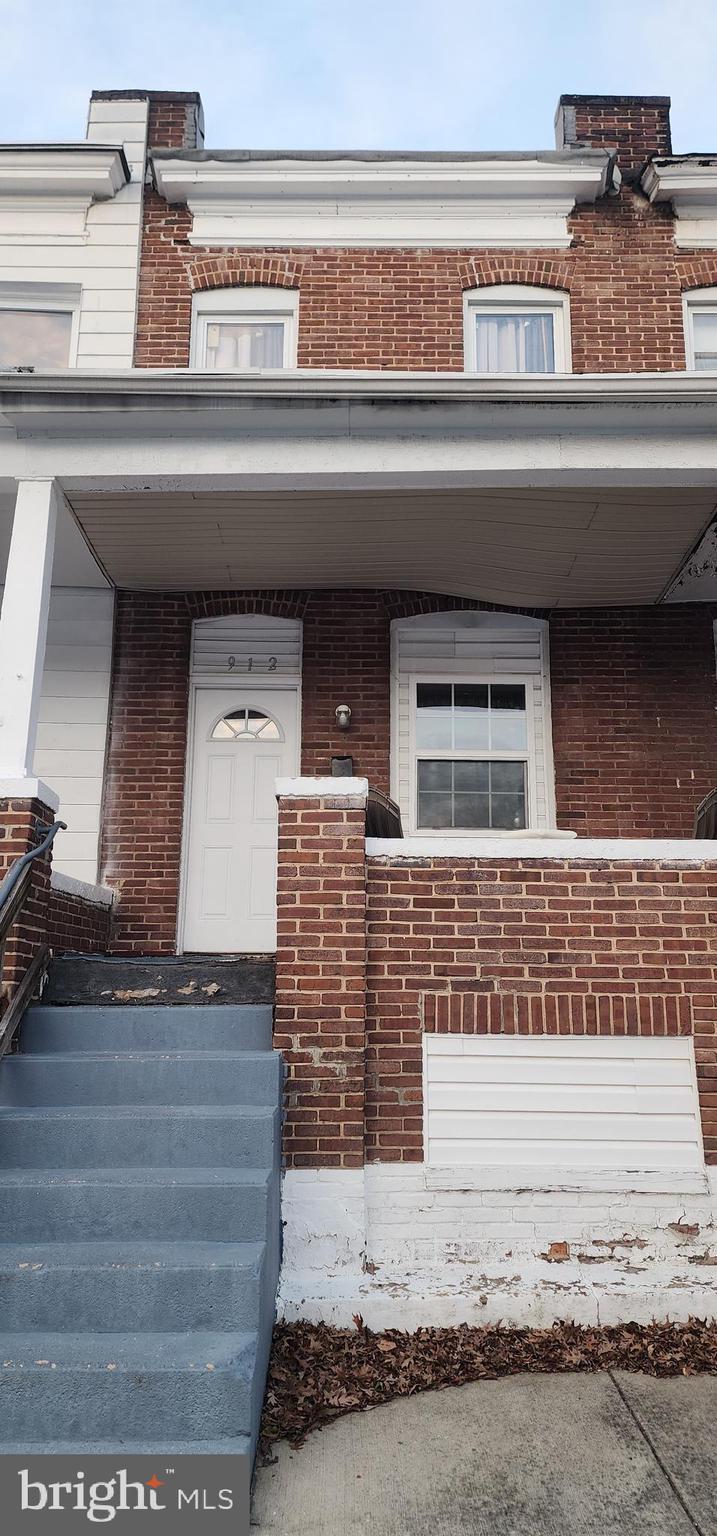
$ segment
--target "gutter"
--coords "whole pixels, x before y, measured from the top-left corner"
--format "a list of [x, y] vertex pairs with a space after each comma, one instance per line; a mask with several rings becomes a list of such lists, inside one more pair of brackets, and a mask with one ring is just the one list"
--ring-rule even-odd
[[634, 374], [526, 375], [477, 376], [460, 373], [367, 372], [310, 370], [221, 374], [205, 371], [138, 369], [104, 372], [73, 369], [60, 372], [0, 370], [0, 409], [46, 406], [103, 405], [120, 399], [145, 405], [206, 403], [211, 406], [234, 401], [382, 401], [524, 405], [529, 404], [717, 404], [717, 372], [673, 372]]

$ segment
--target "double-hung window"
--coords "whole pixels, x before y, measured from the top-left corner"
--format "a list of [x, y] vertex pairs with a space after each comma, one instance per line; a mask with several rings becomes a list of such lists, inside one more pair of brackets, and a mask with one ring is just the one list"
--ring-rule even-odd
[[423, 830], [466, 831], [515, 831], [529, 826], [530, 726], [526, 681], [494, 679], [486, 680], [463, 678], [415, 681], [414, 740], [416, 829]]
[[247, 287], [212, 291], [195, 295], [193, 309], [192, 346], [192, 367], [220, 372], [246, 372], [296, 367], [297, 292], [273, 288]]
[[700, 290], [685, 297], [685, 324], [687, 369], [699, 371], [717, 371], [717, 288]]
[[76, 356], [79, 291], [62, 285], [29, 285], [25, 288], [11, 288], [0, 284], [0, 368], [31, 368], [47, 370], [59, 370], [74, 364]]
[[482, 374], [535, 374], [565, 372], [570, 370], [569, 315], [567, 296], [549, 290], [509, 285], [467, 291], [464, 297], [465, 371]]

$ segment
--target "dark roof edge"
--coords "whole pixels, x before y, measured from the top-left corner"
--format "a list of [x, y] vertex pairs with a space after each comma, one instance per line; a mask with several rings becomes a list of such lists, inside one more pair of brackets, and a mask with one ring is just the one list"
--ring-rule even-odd
[[136, 100], [174, 101], [201, 104], [200, 92], [194, 91], [138, 89], [102, 90], [93, 90], [90, 97], [90, 101]]
[[670, 96], [647, 95], [579, 94], [560, 94], [558, 105], [576, 105], [591, 104], [599, 106], [608, 105], [625, 106], [636, 105], [668, 107], [672, 105]]
[[614, 158], [614, 152], [608, 149], [587, 147], [556, 150], [517, 151], [455, 151], [428, 152], [397, 150], [275, 150], [242, 149], [194, 150], [157, 148], [150, 151], [154, 160], [182, 160], [196, 163], [217, 162], [238, 162], [292, 160], [307, 162], [321, 161], [332, 162], [351, 160], [359, 162], [376, 163], [395, 161], [441, 163], [466, 162], [464, 163], [539, 161], [549, 163], [604, 163]]

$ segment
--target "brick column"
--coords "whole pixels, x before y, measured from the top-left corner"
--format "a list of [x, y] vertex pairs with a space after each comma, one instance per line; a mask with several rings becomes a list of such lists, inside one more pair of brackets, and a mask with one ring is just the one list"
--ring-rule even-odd
[[366, 893], [365, 814], [368, 784], [365, 779], [301, 779], [278, 781], [279, 830], [277, 895], [278, 917], [275, 1044], [287, 1063], [284, 1142], [286, 1165], [295, 1168], [362, 1167], [364, 1160], [365, 992], [366, 984]]
[[[15, 860], [41, 842], [55, 818], [56, 798], [38, 781], [27, 781], [27, 786], [36, 792], [29, 799], [3, 793], [6, 787], [0, 780], [0, 881]], [[3, 988], [12, 990], [21, 979], [37, 948], [47, 942], [50, 886], [51, 854], [50, 849], [45, 856], [34, 863], [31, 884], [26, 903], [8, 938], [1, 982]], [[47, 798], [54, 802], [51, 807], [45, 802]]]

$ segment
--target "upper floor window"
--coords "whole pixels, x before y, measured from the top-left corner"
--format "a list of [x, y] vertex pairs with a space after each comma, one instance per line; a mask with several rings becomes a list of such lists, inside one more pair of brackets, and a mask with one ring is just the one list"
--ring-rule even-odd
[[246, 287], [198, 293], [194, 296], [192, 338], [192, 366], [221, 372], [267, 370], [295, 367], [298, 297], [296, 291], [271, 288]]
[[686, 361], [688, 370], [710, 370], [717, 371], [717, 289], [704, 289], [685, 298]]
[[467, 291], [464, 298], [465, 336], [465, 366], [467, 371], [485, 374], [555, 373], [570, 371], [569, 310], [567, 295], [539, 288], [508, 285]]
[[29, 367], [52, 370], [65, 368], [75, 362], [76, 353], [79, 294], [70, 288], [34, 286], [25, 289], [0, 287], [0, 368]]

